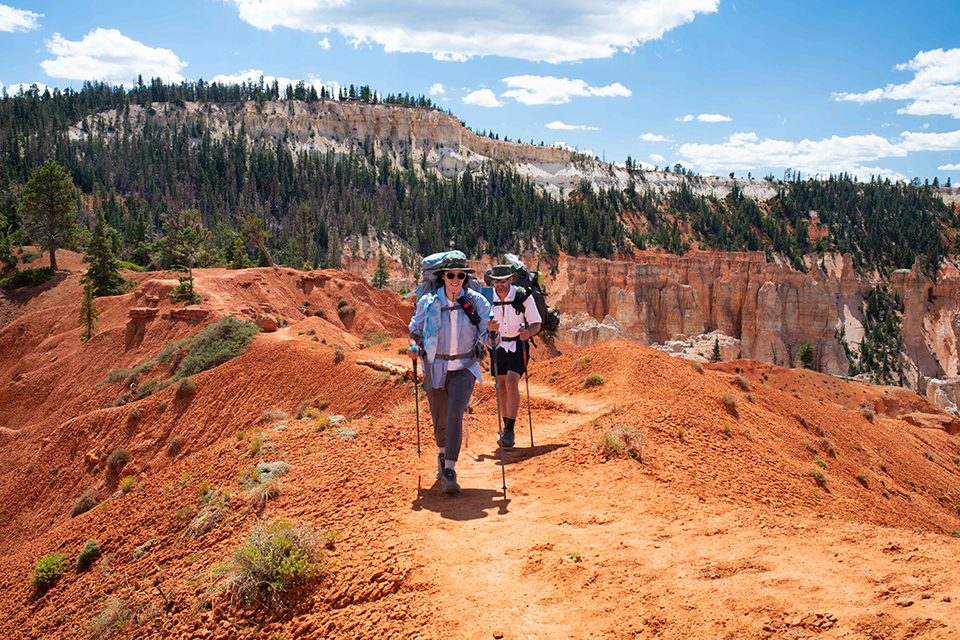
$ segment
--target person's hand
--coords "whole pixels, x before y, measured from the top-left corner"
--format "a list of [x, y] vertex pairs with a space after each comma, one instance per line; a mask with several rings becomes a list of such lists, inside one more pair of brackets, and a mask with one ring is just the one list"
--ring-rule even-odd
[[530, 336], [531, 338], [531, 333], [528, 329], [524, 329], [519, 332], [519, 336], [520, 340], [525, 341], [529, 340]]
[[497, 320], [493, 319], [489, 319], [487, 324], [487, 328], [489, 332], [493, 333], [497, 333], [499, 330], [500, 324]]
[[407, 352], [408, 356], [410, 357], [412, 361], [416, 361], [418, 358], [418, 347], [415, 345], [411, 345]]

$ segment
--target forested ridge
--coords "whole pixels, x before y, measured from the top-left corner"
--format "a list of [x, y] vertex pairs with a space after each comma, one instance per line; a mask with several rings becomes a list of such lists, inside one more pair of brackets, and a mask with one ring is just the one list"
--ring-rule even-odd
[[[835, 251], [851, 253], [858, 270], [909, 268], [918, 257], [930, 274], [942, 258], [956, 253], [960, 213], [944, 204], [933, 187], [921, 183], [857, 182], [847, 176], [778, 182], [778, 195], [760, 203], [734, 189], [726, 198], [697, 195], [692, 187], [698, 177], [686, 177], [679, 188], [663, 197], [645, 186], [645, 172], [630, 170], [626, 188], [607, 188], [585, 181], [558, 197], [531, 183], [505, 162], [493, 161], [476, 170], [445, 179], [402, 144], [378, 153], [370, 140], [352, 140], [344, 153], [295, 150], [281, 138], [270, 145], [251, 141], [240, 122], [224, 135], [214, 136], [201, 118], [188, 125], [155, 116], [154, 106], [205, 102], [353, 100], [423, 109], [436, 108], [424, 97], [392, 96], [382, 99], [368, 87], [350, 88], [335, 98], [308, 86], [223, 85], [198, 82], [167, 85], [157, 80], [128, 89], [87, 82], [80, 91], [32, 91], [0, 100], [0, 232], [12, 242], [27, 243], [20, 203], [22, 187], [38, 167], [51, 157], [66, 170], [80, 192], [81, 219], [92, 227], [96, 210], [102, 211], [119, 256], [140, 265], [167, 268], [175, 258], [162, 244], [196, 219], [206, 231], [196, 265], [243, 264], [257, 253], [240, 232], [246, 221], [257, 220], [274, 261], [296, 267], [336, 266], [345, 244], [361, 234], [388, 234], [403, 241], [398, 257], [411, 266], [420, 255], [456, 246], [472, 256], [529, 250], [610, 257], [637, 248], [657, 248], [681, 254], [693, 246], [730, 251], [762, 251], [781, 254], [799, 269], [805, 253]], [[810, 241], [811, 211], [827, 231]], [[116, 127], [90, 116], [114, 110]], [[70, 135], [67, 129], [79, 123], [81, 135]], [[131, 116], [131, 104], [144, 107]]]

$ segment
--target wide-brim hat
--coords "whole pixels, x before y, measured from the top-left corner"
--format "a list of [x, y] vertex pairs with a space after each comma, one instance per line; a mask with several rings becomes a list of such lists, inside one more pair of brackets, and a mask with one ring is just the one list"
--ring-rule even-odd
[[438, 272], [451, 271], [463, 271], [467, 273], [475, 273], [474, 269], [469, 267], [465, 259], [455, 256], [450, 256], [443, 260], [438, 266], [436, 270]]
[[515, 275], [516, 269], [511, 265], [496, 265], [489, 270], [485, 274], [487, 278], [495, 280], [503, 280], [511, 278]]

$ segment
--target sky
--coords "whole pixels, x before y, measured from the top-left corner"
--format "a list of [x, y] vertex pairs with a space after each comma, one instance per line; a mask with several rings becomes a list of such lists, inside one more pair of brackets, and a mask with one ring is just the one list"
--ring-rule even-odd
[[13, 95], [24, 86], [79, 89], [85, 79], [131, 87], [138, 75], [169, 81], [256, 81], [305, 82], [333, 88], [367, 85], [380, 94], [425, 95], [477, 132], [492, 132], [515, 141], [562, 145], [621, 165], [628, 157], [648, 168], [680, 165], [701, 175], [780, 178], [799, 170], [803, 177], [848, 173], [864, 181], [875, 175], [896, 180], [960, 181], [960, 12], [956, 0], [905, 2], [901, 0], [778, 2], [774, 0], [536, 0], [451, 2], [386, 0], [167, 0], [149, 3], [112, 0], [0, 0], [0, 31], [0, 90]]

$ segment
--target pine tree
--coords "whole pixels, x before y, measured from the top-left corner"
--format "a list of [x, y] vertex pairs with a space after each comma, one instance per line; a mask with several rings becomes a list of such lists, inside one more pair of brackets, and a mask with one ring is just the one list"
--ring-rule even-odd
[[22, 198], [22, 210], [25, 215], [28, 233], [43, 249], [49, 251], [51, 269], [57, 271], [56, 252], [57, 248], [71, 248], [75, 245], [77, 232], [75, 187], [71, 178], [59, 164], [52, 159], [48, 159], [45, 164], [33, 172], [23, 191]]
[[82, 344], [88, 341], [95, 335], [97, 327], [99, 314], [94, 301], [94, 288], [92, 282], [87, 281], [85, 285], [84, 290], [80, 313], [80, 318], [77, 326], [83, 327], [80, 337]]
[[801, 347], [798, 356], [799, 361], [803, 364], [806, 369], [811, 369], [815, 358], [816, 349], [809, 343], [804, 343]]
[[718, 338], [715, 338], [715, 340], [709, 362], [713, 363], [717, 363], [722, 361]]
[[120, 266], [114, 255], [107, 237], [107, 226], [103, 212], [98, 208], [93, 230], [84, 259], [89, 265], [84, 280], [92, 285], [96, 297], [122, 294], [126, 291], [127, 283], [120, 273]]
[[387, 285], [389, 278], [389, 266], [385, 256], [381, 248], [379, 254], [376, 269], [371, 280], [371, 285], [376, 288], [381, 289]]

